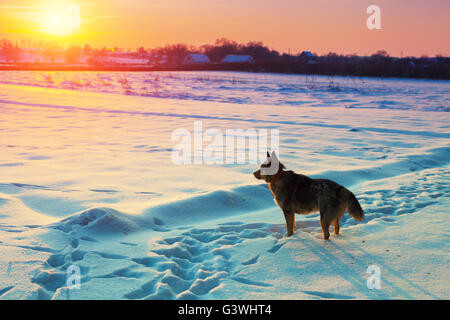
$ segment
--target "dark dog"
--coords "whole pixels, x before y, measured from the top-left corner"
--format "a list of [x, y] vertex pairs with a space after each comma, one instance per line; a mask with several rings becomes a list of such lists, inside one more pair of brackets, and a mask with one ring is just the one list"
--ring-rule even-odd
[[[284, 165], [278, 162], [274, 151], [271, 156], [267, 153], [268, 160], [260, 166], [262, 167], [253, 173], [256, 178], [265, 180], [268, 183], [276, 202], [283, 212], [287, 226], [287, 236], [291, 236], [294, 232], [295, 226], [295, 213], [300, 214], [305, 214], [320, 211], [320, 221], [323, 232], [323, 239], [329, 240], [329, 225], [334, 222], [334, 233], [339, 235], [339, 220], [347, 210], [354, 219], [361, 222], [364, 217], [364, 213], [358, 201], [352, 192], [335, 182], [325, 179], [312, 179], [304, 175], [294, 173], [293, 171], [285, 171]], [[268, 169], [272, 167], [274, 163], [278, 165], [274, 174], [267, 174]]]

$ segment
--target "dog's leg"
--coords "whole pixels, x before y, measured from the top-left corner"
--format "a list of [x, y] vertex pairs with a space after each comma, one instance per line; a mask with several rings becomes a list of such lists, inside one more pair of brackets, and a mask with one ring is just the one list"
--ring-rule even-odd
[[341, 201], [341, 204], [339, 208], [339, 211], [334, 221], [334, 234], [337, 235], [338, 235], [340, 231], [340, 227], [339, 222], [340, 218], [344, 215], [347, 209], [347, 202], [345, 201]]
[[329, 231], [329, 227], [330, 223], [327, 219], [325, 214], [322, 213], [322, 210], [320, 213], [320, 221], [323, 233], [323, 238], [324, 240], [328, 240], [330, 235]]
[[339, 234], [340, 227], [339, 224], [339, 218], [336, 218], [334, 222], [334, 234], [337, 235]]
[[284, 216], [286, 221], [287, 233], [288, 238], [289, 236], [293, 235], [295, 227], [295, 216], [294, 212], [289, 211], [285, 210], [287, 211], [283, 211]]

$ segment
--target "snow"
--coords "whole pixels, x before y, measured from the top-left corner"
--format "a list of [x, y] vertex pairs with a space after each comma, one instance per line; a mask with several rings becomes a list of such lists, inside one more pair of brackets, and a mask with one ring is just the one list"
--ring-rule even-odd
[[305, 56], [306, 58], [313, 59], [317, 57], [309, 51], [303, 51], [301, 55], [301, 56]]
[[[245, 105], [268, 105], [306, 107], [333, 107], [405, 110], [440, 111], [450, 111], [448, 92], [449, 81], [438, 81], [399, 79], [373, 79], [361, 77], [332, 77], [304, 75], [253, 74], [234, 72], [70, 72], [39, 72], [18, 71], [0, 73], [0, 84], [11, 84], [60, 89], [65, 89], [94, 92], [124, 94], [143, 97], [216, 102]], [[129, 86], [123, 85], [125, 79]]]
[[146, 65], [149, 63], [149, 59], [136, 58], [132, 57], [123, 57], [107, 56], [100, 59], [99, 60], [103, 63], [109, 64], [128, 65]]
[[[0, 212], [0, 299], [448, 299], [450, 295], [448, 266], [450, 163], [448, 102], [449, 82], [339, 78], [294, 76], [235, 73], [79, 73], [5, 72], [0, 75]], [[172, 131], [181, 128], [194, 132], [194, 121], [202, 121], [204, 130], [213, 128], [225, 133], [226, 129], [276, 128], [280, 130], [280, 158], [287, 168], [312, 176], [333, 179], [353, 191], [367, 214], [361, 224], [346, 214], [342, 219], [340, 236], [332, 234], [329, 241], [322, 240], [318, 214], [297, 217], [295, 236], [286, 239], [284, 219], [268, 188], [252, 177], [255, 164], [210, 165], [202, 164], [176, 165], [171, 160], [171, 152], [177, 142], [171, 140]], [[380, 268], [381, 289], [369, 289], [367, 268], [374, 265]], [[69, 287], [70, 266], [79, 267], [81, 280], [80, 289]], [[160, 95], [144, 95], [144, 86], [160, 90]], [[129, 87], [126, 91], [119, 81], [128, 79]]]
[[210, 61], [210, 59], [204, 54], [189, 53], [185, 58], [184, 57], [183, 64], [202, 63], [209, 63]]
[[227, 55], [223, 60], [224, 63], [238, 63], [253, 62], [253, 58], [251, 56], [247, 55]]

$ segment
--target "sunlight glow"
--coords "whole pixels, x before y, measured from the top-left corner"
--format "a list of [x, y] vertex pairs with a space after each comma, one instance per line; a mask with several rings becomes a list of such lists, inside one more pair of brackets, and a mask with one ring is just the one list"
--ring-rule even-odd
[[42, 22], [45, 32], [49, 34], [62, 36], [70, 34], [81, 28], [80, 27], [80, 8], [76, 5], [69, 5], [71, 6], [63, 7], [61, 6], [49, 8], [45, 13]]

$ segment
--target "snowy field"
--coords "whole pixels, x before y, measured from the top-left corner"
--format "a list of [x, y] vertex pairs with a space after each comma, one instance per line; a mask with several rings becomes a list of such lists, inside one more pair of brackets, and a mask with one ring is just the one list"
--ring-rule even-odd
[[[450, 299], [449, 244], [450, 214], [450, 81], [434, 81], [205, 72], [151, 73], [42, 72], [1, 72], [0, 82], [0, 299]], [[335, 180], [353, 191], [367, 214], [361, 224], [346, 214], [341, 221], [341, 234], [323, 241], [318, 214], [297, 217], [296, 233], [286, 239], [284, 219], [268, 188], [252, 176], [255, 164], [176, 164], [170, 159], [175, 143], [170, 136], [179, 128], [193, 132], [195, 121], [201, 121], [204, 129], [279, 129], [280, 158], [287, 168], [310, 176]], [[368, 266], [378, 267], [381, 287], [370, 289]], [[75, 277], [80, 271], [79, 287]]]

